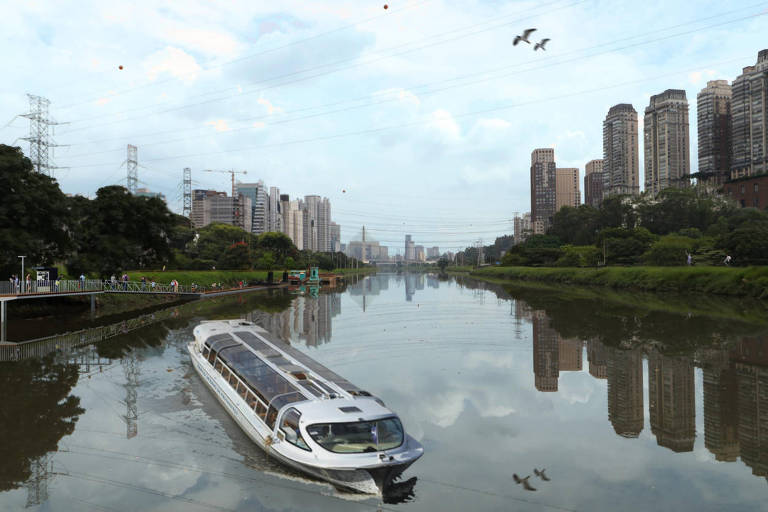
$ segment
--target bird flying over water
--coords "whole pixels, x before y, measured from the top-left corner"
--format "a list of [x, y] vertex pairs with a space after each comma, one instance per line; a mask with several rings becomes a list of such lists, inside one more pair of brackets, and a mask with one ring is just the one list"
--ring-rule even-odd
[[551, 39], [547, 38], [543, 38], [540, 42], [535, 44], [534, 49], [534, 51], [538, 50], [539, 48], [543, 50], [544, 51], [546, 51], [545, 44]]
[[517, 474], [513, 474], [513, 478], [516, 483], [518, 484], [522, 484], [524, 489], [528, 491], [536, 491], [536, 489], [530, 485], [528, 481], [530, 477], [530, 475], [527, 476], [523, 478], [520, 478]]
[[534, 474], [540, 478], [545, 481], [550, 481], [550, 478], [546, 476], [545, 471], [545, 469], [539, 470], [535, 468], [534, 469]]
[[530, 41], [528, 41], [528, 37], [534, 32], [538, 29], [534, 28], [531, 28], [533, 29], [526, 29], [523, 34], [522, 36], [518, 35], [514, 38], [513, 45], [513, 46], [517, 45], [520, 41], [523, 41], [529, 44], [530, 44]]

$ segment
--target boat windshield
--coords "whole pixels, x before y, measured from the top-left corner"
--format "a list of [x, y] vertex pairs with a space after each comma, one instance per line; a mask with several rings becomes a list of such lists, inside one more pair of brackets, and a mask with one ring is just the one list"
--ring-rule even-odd
[[396, 448], [403, 444], [404, 436], [403, 428], [398, 418], [393, 417], [380, 420], [356, 422], [315, 424], [307, 427], [307, 431], [314, 441], [327, 450], [337, 453], [359, 453], [381, 451]]

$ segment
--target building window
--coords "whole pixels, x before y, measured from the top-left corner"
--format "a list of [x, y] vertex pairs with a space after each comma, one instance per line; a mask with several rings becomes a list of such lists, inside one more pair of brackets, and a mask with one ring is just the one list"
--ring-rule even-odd
[[755, 183], [753, 187], [754, 192], [757, 193], [758, 193], [759, 187], [757, 183]]
[[740, 189], [741, 194], [743, 195], [745, 192], [745, 185], [743, 184], [741, 184]]

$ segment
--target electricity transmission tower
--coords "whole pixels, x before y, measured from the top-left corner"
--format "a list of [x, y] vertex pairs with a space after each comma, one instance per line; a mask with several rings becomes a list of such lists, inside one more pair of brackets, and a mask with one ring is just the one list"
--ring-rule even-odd
[[48, 454], [32, 459], [30, 463], [32, 475], [25, 485], [27, 489], [27, 500], [25, 508], [41, 505], [48, 500], [48, 482], [53, 472], [53, 463]]
[[52, 162], [53, 152], [52, 148], [58, 146], [53, 142], [52, 132], [52, 126], [63, 123], [58, 123], [50, 119], [49, 114], [50, 99], [30, 94], [27, 94], [30, 104], [29, 113], [19, 115], [30, 120], [30, 131], [29, 136], [21, 139], [30, 142], [30, 152], [29, 157], [33, 165], [36, 172], [45, 174], [51, 176], [52, 170], [58, 168]]
[[139, 365], [134, 351], [126, 355], [121, 362], [123, 366], [126, 382], [125, 386], [126, 392], [125, 405], [126, 403], [126, 414], [124, 417], [126, 424], [126, 438], [130, 439], [136, 436], [138, 431], [138, 417], [137, 394], [139, 372]]
[[182, 185], [183, 197], [183, 210], [182, 215], [188, 218], [191, 217], [192, 201], [192, 188], [191, 169], [187, 167], [183, 169], [183, 181]]
[[136, 146], [129, 144], [127, 146], [127, 157], [126, 161], [127, 175], [127, 186], [129, 193], [136, 195], [138, 184], [138, 171], [137, 150]]

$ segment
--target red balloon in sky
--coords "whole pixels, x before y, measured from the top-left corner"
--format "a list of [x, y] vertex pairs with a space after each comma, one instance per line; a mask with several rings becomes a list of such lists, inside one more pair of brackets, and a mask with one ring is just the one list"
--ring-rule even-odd
[[388, 9], [388, 5], [386, 4], [385, 3], [383, 7], [385, 10]]
[[123, 66], [121, 65], [119, 65], [119, 69], [122, 70], [123, 70]]

